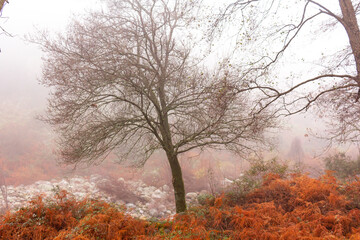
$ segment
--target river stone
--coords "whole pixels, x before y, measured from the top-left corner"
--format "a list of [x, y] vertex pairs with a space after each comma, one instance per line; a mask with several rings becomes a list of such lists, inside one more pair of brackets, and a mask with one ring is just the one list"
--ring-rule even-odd
[[186, 194], [186, 198], [193, 199], [195, 199], [196, 198], [198, 194], [194, 192], [190, 192]]

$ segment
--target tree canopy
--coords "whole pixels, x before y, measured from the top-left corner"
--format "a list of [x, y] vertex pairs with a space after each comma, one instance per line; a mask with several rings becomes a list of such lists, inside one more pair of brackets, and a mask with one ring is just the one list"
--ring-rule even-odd
[[255, 149], [258, 143], [264, 143], [264, 130], [275, 126], [271, 112], [265, 110], [260, 113], [258, 107], [252, 104], [252, 96], [248, 89], [239, 92], [238, 73], [223, 63], [218, 70], [210, 70], [200, 64], [192, 52], [193, 43], [186, 39], [186, 26], [192, 19], [192, 13], [197, 1], [183, 1], [167, 2], [159, 0], [130, 0], [116, 1], [108, 0], [104, 10], [93, 12], [81, 19], [73, 21], [66, 34], [60, 34], [54, 38], [44, 34], [39, 41], [45, 53], [42, 83], [53, 90], [49, 103], [48, 114], [45, 118], [59, 133], [60, 154], [64, 162], [74, 164], [83, 162], [92, 163], [99, 161], [114, 151], [119, 155], [119, 161], [141, 166], [155, 150], [160, 149], [166, 153], [172, 171], [177, 213], [186, 210], [184, 186], [178, 155], [196, 148], [226, 148], [243, 154]]

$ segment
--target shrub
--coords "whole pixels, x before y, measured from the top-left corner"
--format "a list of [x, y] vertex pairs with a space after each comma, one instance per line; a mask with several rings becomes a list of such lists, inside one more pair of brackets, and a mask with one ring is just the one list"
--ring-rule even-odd
[[234, 182], [227, 191], [227, 197], [229, 197], [233, 203], [243, 203], [248, 193], [259, 187], [263, 184], [264, 180], [266, 181], [269, 176], [274, 176], [274, 174], [280, 178], [286, 177], [288, 170], [288, 165], [284, 163], [279, 163], [277, 159], [274, 158], [268, 161], [265, 161], [261, 159], [255, 159], [250, 162], [251, 165], [249, 170], [245, 172], [242, 176], [235, 180]]
[[204, 205], [209, 204], [212, 202], [214, 202], [215, 198], [214, 196], [208, 193], [202, 193], [198, 195], [197, 200], [200, 205]]
[[[216, 198], [213, 203], [190, 209], [186, 214], [178, 215], [172, 222], [168, 222], [166, 231], [155, 231], [154, 235], [148, 237], [147, 239], [268, 239], [272, 240], [279, 239], [358, 239], [360, 231], [360, 210], [356, 208], [348, 208], [347, 203], [353, 199], [346, 199], [342, 193], [335, 178], [329, 173], [317, 180], [304, 175], [297, 174], [288, 179], [281, 178], [279, 174], [270, 174], [262, 186], [250, 193], [242, 205], [230, 206], [224, 196]], [[354, 191], [359, 191], [352, 185], [348, 187]]]
[[352, 159], [344, 153], [336, 153], [336, 154], [329, 156], [324, 159], [326, 170], [329, 170], [334, 171], [334, 175], [340, 180], [343, 181], [351, 179], [353, 180], [353, 177], [360, 173], [360, 156], [355, 160]]
[[60, 240], [73, 239], [77, 240], [114, 239], [123, 239], [154, 240], [171, 239], [175, 240], [186, 239], [198, 240], [203, 239], [219, 240], [224, 239], [266, 239], [270, 240], [287, 239], [360, 239], [360, 212], [358, 203], [360, 192], [360, 180], [358, 179], [350, 183], [339, 184], [335, 177], [329, 172], [317, 180], [305, 175], [297, 174], [287, 178], [282, 178], [279, 174], [267, 173], [263, 179], [262, 186], [249, 192], [242, 203], [234, 206], [230, 204], [227, 197], [223, 195], [217, 198], [213, 198], [209, 195], [203, 195], [203, 199], [211, 198], [211, 201], [205, 201], [204, 205], [190, 208], [186, 213], [178, 214], [170, 219], [158, 221], [141, 221], [130, 216], [104, 202], [91, 200], [75, 201], [72, 196], [63, 191], [58, 191], [55, 199], [44, 200], [41, 196], [31, 201], [29, 206], [21, 209], [14, 213], [8, 213], [0, 219], [0, 239], [27, 239], [31, 240], [50, 239]]
[[285, 163], [280, 162], [275, 158], [270, 159], [272, 160], [266, 161], [262, 159], [255, 159], [251, 160], [250, 164], [251, 164], [250, 168], [246, 173], [250, 176], [258, 177], [262, 178], [263, 176], [269, 174], [269, 173], [278, 174], [281, 178], [285, 177], [289, 170], [289, 166]]
[[40, 196], [30, 201], [30, 205], [21, 209], [14, 213], [8, 213], [0, 219], [0, 239], [27, 239], [31, 240], [54, 239], [58, 240], [73, 239], [131, 239], [135, 236], [145, 235], [145, 222], [135, 219], [104, 202], [85, 199], [81, 201], [76, 201], [74, 197], [70, 195], [65, 191], [60, 191], [56, 194], [55, 199], [44, 199]]

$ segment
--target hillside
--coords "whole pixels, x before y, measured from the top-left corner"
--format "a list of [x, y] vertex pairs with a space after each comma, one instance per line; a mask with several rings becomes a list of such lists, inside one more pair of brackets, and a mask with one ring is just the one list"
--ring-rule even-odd
[[62, 190], [58, 191], [52, 199], [44, 199], [40, 196], [32, 200], [29, 206], [20, 209], [16, 212], [6, 214], [2, 217], [0, 227], [0, 239], [146, 239], [290, 239], [360, 239], [360, 179], [350, 183], [341, 184], [329, 173], [316, 180], [305, 175], [295, 174], [285, 179], [276, 174], [269, 174], [265, 176], [262, 186], [241, 197], [241, 193], [234, 191], [215, 198], [204, 196], [198, 198], [203, 205], [190, 208], [187, 213], [173, 216], [167, 219], [159, 220], [154, 219], [142, 220], [131, 216], [125, 213], [125, 209], [100, 201], [87, 199], [77, 200]]

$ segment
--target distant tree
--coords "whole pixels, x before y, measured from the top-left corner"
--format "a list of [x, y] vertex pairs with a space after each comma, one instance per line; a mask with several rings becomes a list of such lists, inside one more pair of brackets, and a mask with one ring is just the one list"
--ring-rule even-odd
[[252, 106], [252, 97], [248, 91], [237, 92], [233, 84], [237, 81], [236, 74], [224, 67], [215, 72], [211, 73], [195, 61], [191, 54], [191, 50], [194, 46], [185, 39], [185, 26], [193, 19], [191, 13], [196, 1], [130, 0], [116, 1], [108, 1], [105, 10], [94, 12], [80, 20], [73, 21], [66, 34], [58, 35], [54, 40], [45, 34], [38, 40], [46, 54], [43, 71], [43, 84], [53, 90], [49, 103], [48, 114], [45, 118], [59, 133], [60, 154], [64, 162], [69, 164], [94, 163], [101, 161], [112, 151], [116, 151], [121, 162], [141, 166], [155, 150], [161, 149], [165, 152], [171, 169], [177, 212], [186, 211], [185, 190], [178, 155], [196, 148], [226, 148], [239, 153], [247, 153], [256, 148], [257, 144], [265, 142], [263, 134], [266, 129], [274, 126], [273, 115], [264, 111], [259, 114], [256, 106]]
[[293, 139], [291, 143], [290, 149], [287, 155], [291, 160], [295, 161], [296, 164], [299, 165], [302, 163], [305, 155], [302, 147], [301, 140], [297, 137]]
[[338, 178], [342, 180], [348, 180], [349, 178], [353, 178], [357, 175], [360, 174], [360, 157], [359, 157], [355, 160], [352, 159], [344, 153], [337, 153], [335, 154], [324, 158], [325, 166], [327, 170], [335, 171], [334, 175]]
[[[296, 1], [266, 0], [235, 0], [230, 4], [217, 16], [213, 26], [212, 35], [222, 28], [224, 23], [232, 17], [240, 19], [238, 28], [240, 29], [239, 43], [237, 47], [244, 46], [244, 42], [251, 43], [257, 49], [263, 49], [259, 57], [250, 59], [245, 77], [254, 79], [248, 88], [260, 88], [264, 93], [264, 97], [257, 103], [265, 108], [279, 102], [283, 104], [283, 115], [291, 115], [306, 111], [312, 106], [317, 107], [319, 115], [329, 119], [329, 140], [360, 142], [359, 135], [360, 125], [358, 120], [360, 116], [360, 31], [357, 17], [360, 13], [360, 0], [321, 1], [307, 0]], [[292, 49], [291, 47], [299, 38], [303, 39], [314, 35], [310, 31], [321, 26], [321, 34], [340, 29], [348, 41], [348, 45], [334, 54], [325, 53], [319, 57], [322, 70], [313, 70], [305, 74], [310, 78], [301, 79], [287, 89], [280, 88], [273, 84], [273, 78], [268, 81], [262, 81], [262, 79], [269, 77], [269, 73], [276, 64], [286, 52], [292, 51], [299, 52], [303, 49]], [[339, 36], [339, 31], [335, 31], [333, 37], [332, 42]]]

